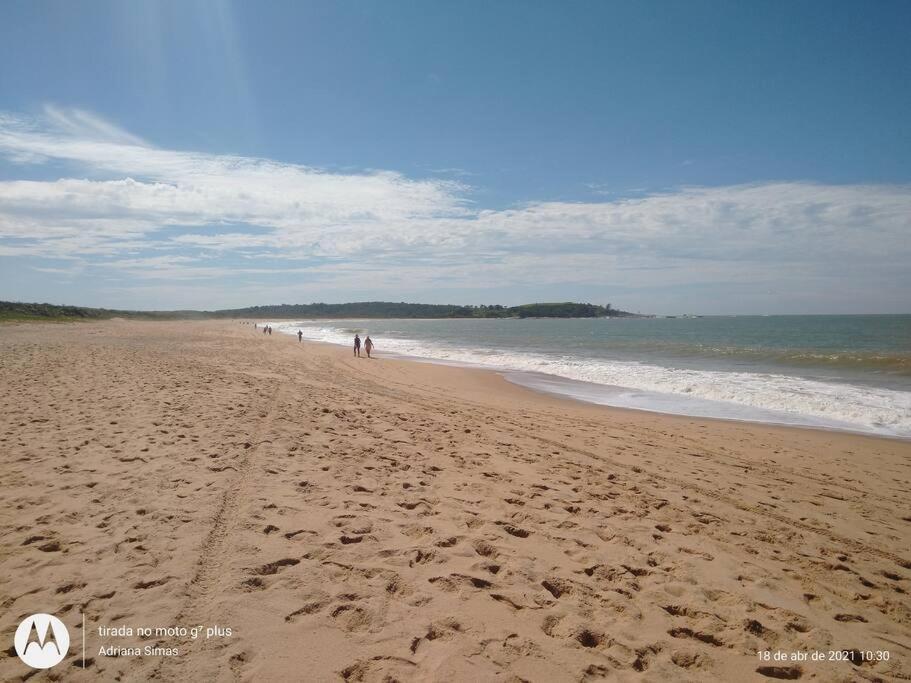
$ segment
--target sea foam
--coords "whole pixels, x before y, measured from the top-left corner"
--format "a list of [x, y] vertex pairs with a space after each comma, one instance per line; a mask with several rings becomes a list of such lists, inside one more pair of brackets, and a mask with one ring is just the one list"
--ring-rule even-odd
[[[477, 366], [508, 373], [528, 373], [527, 377], [513, 377], [518, 383], [596, 403], [689, 415], [808, 425], [896, 436], [911, 437], [911, 392], [816, 380], [783, 374], [689, 369], [632, 361], [581, 358], [568, 354], [563, 355], [483, 348], [454, 347], [443, 342], [391, 337], [383, 337], [376, 351], [451, 364]], [[295, 335], [299, 329], [308, 340], [351, 346], [354, 329], [310, 322], [297, 323], [273, 323], [275, 330]], [[561, 378], [570, 382], [534, 381], [537, 374]], [[582, 387], [573, 383], [583, 383], [590, 386]]]

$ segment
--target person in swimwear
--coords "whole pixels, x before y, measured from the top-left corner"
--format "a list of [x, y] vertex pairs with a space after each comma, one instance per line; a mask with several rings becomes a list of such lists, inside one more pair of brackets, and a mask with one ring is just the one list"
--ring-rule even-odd
[[361, 340], [358, 334], [356, 334], [354, 340], [354, 356], [360, 357]]
[[364, 347], [368, 358], [371, 358], [371, 352], [373, 348], [374, 344], [371, 339], [369, 335], [365, 338]]

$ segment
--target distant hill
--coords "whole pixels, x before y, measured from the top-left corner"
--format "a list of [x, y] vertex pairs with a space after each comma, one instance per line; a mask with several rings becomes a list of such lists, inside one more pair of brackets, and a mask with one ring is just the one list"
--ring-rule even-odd
[[203, 312], [195, 311], [134, 311], [59, 305], [44, 303], [25, 303], [0, 301], [0, 322], [7, 321], [81, 321], [111, 319], [116, 317], [133, 319], [154, 320], [199, 319], [211, 317], [211, 315]]
[[610, 304], [604, 306], [585, 303], [564, 302], [554, 303], [538, 303], [509, 307], [499, 305], [481, 306], [468, 306], [381, 302], [363, 302], [339, 304], [287, 304], [208, 311], [183, 310], [175, 311], [136, 311], [66, 306], [41, 303], [0, 302], [0, 321], [26, 320], [63, 321], [98, 320], [119, 317], [128, 319], [159, 320], [226, 318], [273, 318], [277, 319], [348, 318], [527, 318], [536, 317], [557, 318], [640, 317], [636, 314], [613, 308]]
[[340, 304], [310, 304], [261, 306], [238, 309], [214, 311], [213, 317], [284, 318], [499, 318], [557, 317], [561, 318], [580, 317], [636, 317], [636, 314], [612, 308], [610, 304], [605, 306], [583, 303], [564, 302], [560, 303], [539, 303], [508, 307], [500, 305], [465, 306], [382, 302], [360, 302]]

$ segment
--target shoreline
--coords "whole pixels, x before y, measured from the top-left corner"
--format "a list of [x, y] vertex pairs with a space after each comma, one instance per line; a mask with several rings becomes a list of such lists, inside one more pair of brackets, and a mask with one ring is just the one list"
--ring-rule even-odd
[[[831, 418], [734, 402], [649, 390], [642, 390], [623, 386], [586, 381], [544, 371], [488, 366], [473, 362], [430, 357], [383, 350], [378, 357], [459, 368], [481, 370], [498, 374], [509, 382], [538, 393], [611, 409], [640, 411], [652, 414], [688, 418], [827, 431], [872, 436], [911, 442], [911, 434], [898, 433], [883, 427], [863, 426]], [[304, 338], [306, 343], [322, 344], [337, 348], [348, 348], [337, 342]], [[283, 336], [297, 336], [292, 332], [278, 329], [277, 333]], [[300, 323], [323, 321], [295, 320]], [[275, 319], [273, 323], [292, 322]], [[361, 319], [341, 319], [357, 322]]]
[[[540, 399], [598, 410], [648, 416], [691, 424], [695, 421], [710, 423], [741, 425], [778, 430], [795, 430], [799, 432], [815, 432], [905, 443], [911, 442], [911, 436], [906, 436], [817, 425], [766, 422], [758, 420], [684, 414], [643, 408], [612, 405], [577, 398], [570, 394], [554, 392], [535, 388], [511, 381], [505, 375], [510, 373], [523, 374], [533, 374], [528, 371], [490, 368], [468, 363], [451, 362], [430, 358], [380, 351], [375, 360], [379, 360], [431, 366], [491, 375], [502, 381], [504, 386], [515, 388]], [[243, 327], [245, 320], [239, 319], [168, 320], [162, 321], [115, 318], [110, 320], [82, 321], [78, 322], [99, 325], [107, 323], [149, 325], [163, 324], [192, 325], [239, 326]], [[300, 346], [312, 346], [341, 352], [348, 347], [336, 343], [304, 338], [303, 342], [297, 342], [294, 334], [277, 331], [278, 339], [286, 337]], [[57, 321], [8, 321], [9, 326], [56, 325]], [[573, 383], [588, 384], [598, 387], [603, 386], [541, 372], [540, 374]], [[270, 322], [323, 322], [324, 319], [276, 319]], [[326, 320], [356, 320], [348, 318], [325, 319]], [[853, 314], [858, 315], [895, 315], [891, 314]], [[262, 336], [261, 327], [255, 331]], [[0, 334], [4, 330], [0, 324]], [[422, 320], [438, 320], [431, 318]]]
[[[608, 404], [580, 398], [572, 394], [542, 389], [510, 379], [508, 374], [525, 375], [534, 374], [527, 371], [487, 368], [466, 363], [462, 364], [421, 357], [388, 353], [384, 355], [377, 355], [375, 360], [398, 361], [408, 363], [426, 364], [462, 370], [489, 374], [503, 380], [506, 384], [540, 397], [547, 398], [560, 403], [565, 402], [577, 406], [584, 406], [610, 412], [615, 411], [651, 416], [661, 419], [682, 420], [690, 424], [693, 420], [724, 424], [728, 423], [748, 425], [757, 427], [840, 434], [902, 442], [911, 442], [911, 436], [905, 436], [852, 429], [795, 423], [764, 421], [756, 419], [700, 415]], [[588, 384], [599, 388], [605, 385], [583, 382], [545, 373], [538, 373], [544, 376], [569, 383]], [[340, 345], [316, 340], [304, 340], [301, 345], [315, 345], [338, 349], [345, 348]]]
[[[6, 474], [0, 486], [8, 514], [0, 520], [0, 592], [8, 596], [0, 627], [11, 634], [21, 616], [45, 610], [74, 630], [85, 612], [88, 660], [82, 672], [78, 643], [67, 654], [66, 680], [287, 679], [304, 667], [315, 680], [472, 680], [515, 677], [561, 681], [646, 675], [661, 679], [767, 680], [774, 673], [826, 680], [911, 677], [911, 615], [905, 588], [911, 580], [910, 444], [877, 436], [674, 416], [581, 403], [516, 386], [495, 372], [394, 359], [354, 359], [349, 349], [271, 335], [231, 322], [114, 322], [86, 324], [49, 336], [40, 325], [0, 327], [0, 464]], [[101, 647], [143, 648], [141, 638], [100, 636], [99, 628], [194, 626], [213, 628], [211, 640], [176, 634], [153, 643], [176, 656], [106, 657]], [[891, 651], [889, 661], [807, 661], [765, 664], [757, 652], [844, 650]], [[15, 656], [0, 657], [0, 678], [14, 681], [29, 673]]]
[[[525, 371], [499, 370], [465, 363], [447, 362], [435, 359], [389, 353], [385, 355], [381, 353], [371, 360], [433, 366], [452, 369], [457, 372], [477, 373], [488, 376], [503, 385], [493, 389], [500, 392], [513, 388], [537, 401], [570, 407], [584, 408], [609, 413], [615, 412], [629, 416], [637, 416], [646, 419], [667, 420], [674, 423], [691, 425], [695, 422], [722, 425], [738, 425], [766, 429], [850, 436], [864, 439], [881, 440], [902, 443], [911, 443], [911, 436], [904, 436], [822, 426], [769, 422], [756, 420], [685, 414], [648, 409], [604, 404], [579, 398], [567, 393], [552, 392], [511, 381], [506, 375], [511, 373], [520, 374], [530, 374]], [[339, 352], [347, 348], [335, 343], [305, 339], [301, 342], [294, 342], [302, 346], [321, 347]], [[570, 382], [578, 382], [558, 375], [541, 374]], [[282, 337], [287, 336], [293, 341], [292, 335], [279, 332]]]

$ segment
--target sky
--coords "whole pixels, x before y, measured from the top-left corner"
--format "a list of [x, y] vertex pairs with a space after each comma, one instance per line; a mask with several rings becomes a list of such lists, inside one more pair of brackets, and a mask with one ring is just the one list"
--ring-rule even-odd
[[64, 2], [8, 0], [0, 4], [0, 299], [133, 309], [216, 309], [268, 304], [381, 300], [471, 304], [576, 300], [656, 314], [911, 313], [911, 3], [903, 2], [458, 2]]

